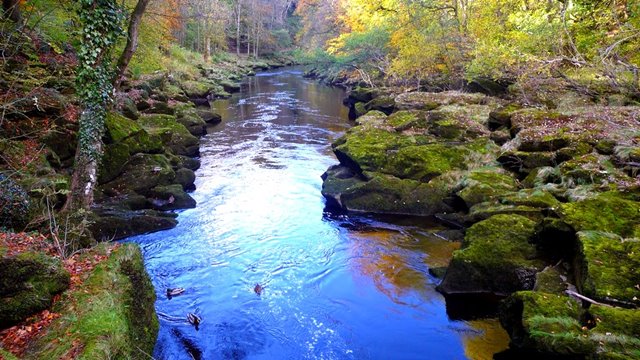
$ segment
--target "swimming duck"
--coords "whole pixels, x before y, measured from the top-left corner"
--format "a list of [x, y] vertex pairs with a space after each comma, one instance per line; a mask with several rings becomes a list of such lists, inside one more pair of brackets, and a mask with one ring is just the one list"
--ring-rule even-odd
[[262, 295], [260, 294], [264, 291], [264, 287], [259, 284], [256, 284], [254, 287], [254, 292], [258, 295]]
[[171, 298], [172, 296], [176, 296], [182, 294], [185, 290], [185, 289], [180, 287], [178, 288], [167, 288], [166, 292], [167, 296], [167, 297]]
[[201, 318], [197, 315], [193, 313], [188, 313], [187, 318], [188, 322], [196, 327], [196, 330], [201, 322]]

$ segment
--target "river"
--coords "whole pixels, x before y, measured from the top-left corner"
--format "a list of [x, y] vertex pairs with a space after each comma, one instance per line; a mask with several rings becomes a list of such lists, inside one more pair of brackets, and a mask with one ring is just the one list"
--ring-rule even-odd
[[[198, 203], [197, 208], [179, 212], [179, 226], [171, 230], [130, 238], [142, 246], [146, 266], [156, 289], [160, 331], [154, 354], [157, 359], [487, 359], [506, 346], [506, 336], [496, 321], [453, 321], [448, 318], [443, 297], [434, 290], [437, 280], [428, 274], [429, 266], [443, 266], [458, 245], [435, 236], [442, 228], [424, 221], [397, 220], [390, 222], [362, 216], [333, 215], [325, 212], [320, 176], [329, 166], [337, 163], [329, 144], [350, 127], [346, 108], [340, 104], [345, 92], [303, 78], [300, 69], [288, 68], [263, 73], [247, 79], [241, 91], [230, 99], [216, 102], [215, 106], [223, 116], [223, 122], [202, 138], [201, 153], [202, 168], [197, 171], [196, 191], [192, 194]], [[187, 289], [182, 295], [168, 299], [164, 291], [175, 286]], [[197, 314], [203, 321], [197, 329], [185, 320], [188, 313]], [[256, 283], [264, 287], [260, 295], [254, 291]]]

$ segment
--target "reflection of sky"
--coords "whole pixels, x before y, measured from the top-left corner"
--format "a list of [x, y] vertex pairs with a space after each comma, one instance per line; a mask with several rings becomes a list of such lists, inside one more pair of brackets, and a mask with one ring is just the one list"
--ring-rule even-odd
[[[429, 235], [429, 229], [417, 231], [415, 227], [394, 226], [365, 219], [342, 217], [332, 219], [324, 215], [320, 175], [335, 162], [328, 144], [347, 128], [346, 109], [341, 105], [342, 91], [303, 80], [299, 74], [283, 73], [252, 77], [239, 96], [215, 104], [225, 120], [202, 140], [202, 167], [199, 171], [194, 194], [199, 207], [181, 212], [177, 229], [133, 238], [144, 248], [146, 264], [158, 292], [157, 309], [160, 315], [161, 329], [154, 357], [160, 359], [190, 359], [187, 348], [204, 359], [230, 358], [235, 359], [403, 359], [424, 358], [425, 354], [448, 359], [465, 358], [462, 333], [469, 325], [447, 320], [442, 298], [434, 290], [433, 279], [425, 273], [429, 264], [441, 262], [453, 249], [451, 245]], [[197, 312], [204, 320], [197, 332], [183, 320], [188, 312]], [[184, 286], [186, 293], [170, 300], [163, 296], [164, 288]], [[252, 292], [256, 282], [266, 287], [261, 297]], [[354, 221], [365, 225], [353, 230]]]

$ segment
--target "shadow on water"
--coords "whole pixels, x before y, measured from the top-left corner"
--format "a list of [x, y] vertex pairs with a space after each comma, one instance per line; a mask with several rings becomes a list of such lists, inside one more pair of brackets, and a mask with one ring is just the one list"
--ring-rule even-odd
[[[438, 234], [446, 230], [426, 219], [377, 218], [325, 213], [325, 202], [320, 193], [322, 173], [336, 162], [329, 144], [349, 128], [347, 109], [341, 105], [344, 91], [304, 79], [296, 68], [263, 73], [246, 81], [241, 92], [230, 99], [216, 102], [215, 107], [223, 115], [223, 122], [202, 139], [201, 160], [194, 196], [199, 206], [180, 212], [180, 223], [175, 229], [131, 238], [143, 248], [146, 266], [158, 294], [156, 307], [160, 315], [160, 332], [154, 355], [155, 359], [414, 359], [428, 357], [442, 359], [487, 359], [507, 346], [505, 336], [495, 321], [458, 321], [449, 319], [443, 298], [435, 290], [438, 280], [428, 273], [429, 268], [445, 266], [460, 243], [448, 241]], [[202, 320], [197, 331], [186, 319], [187, 313], [196, 313]], [[185, 287], [184, 293], [170, 298], [166, 296], [166, 288]]]

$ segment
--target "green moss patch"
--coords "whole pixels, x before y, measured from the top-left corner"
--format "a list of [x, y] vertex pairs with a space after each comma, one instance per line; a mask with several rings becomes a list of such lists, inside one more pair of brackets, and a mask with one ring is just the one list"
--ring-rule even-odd
[[582, 231], [577, 233], [578, 242], [577, 271], [578, 284], [585, 295], [602, 300], [613, 300], [640, 305], [640, 239], [624, 239], [618, 235], [597, 231]]
[[[158, 322], [154, 311], [155, 293], [144, 267], [139, 247], [128, 243], [116, 249], [107, 260], [97, 266], [78, 289], [66, 295], [58, 309], [62, 316], [53, 322], [46, 334], [29, 348], [25, 358], [30, 359], [59, 359], [70, 353], [78, 353], [77, 359], [104, 359], [111, 358], [134, 359], [148, 359], [148, 354], [152, 353], [158, 330]], [[104, 247], [95, 250], [105, 252]]]
[[446, 294], [465, 293], [486, 293], [507, 294], [521, 290], [532, 289], [535, 282], [535, 274], [543, 268], [543, 264], [536, 258], [537, 254], [535, 246], [529, 243], [529, 239], [533, 236], [536, 222], [520, 215], [496, 215], [486, 220], [476, 223], [467, 230], [461, 250], [454, 252], [453, 258], [442, 283], [438, 288]]

